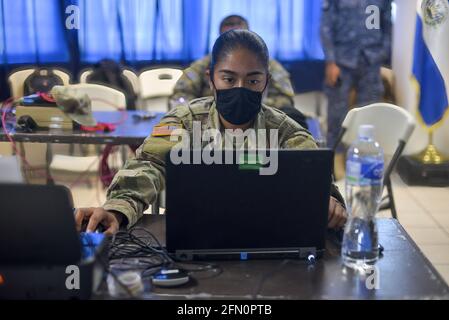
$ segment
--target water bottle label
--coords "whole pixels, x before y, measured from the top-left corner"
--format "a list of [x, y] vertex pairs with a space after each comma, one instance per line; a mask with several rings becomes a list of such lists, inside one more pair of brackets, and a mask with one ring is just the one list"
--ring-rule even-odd
[[381, 185], [382, 183], [383, 174], [384, 166], [383, 162], [374, 162], [362, 163], [354, 161], [349, 160], [347, 163], [346, 173], [347, 177], [347, 182], [351, 185], [365, 186], [374, 185]]

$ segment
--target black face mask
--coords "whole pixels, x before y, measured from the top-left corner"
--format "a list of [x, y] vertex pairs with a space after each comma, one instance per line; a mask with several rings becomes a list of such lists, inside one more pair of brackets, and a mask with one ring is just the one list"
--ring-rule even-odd
[[218, 111], [223, 118], [230, 123], [236, 125], [241, 125], [249, 122], [254, 119], [261, 109], [262, 96], [262, 92], [257, 92], [241, 87], [222, 90], [216, 90], [216, 106]]

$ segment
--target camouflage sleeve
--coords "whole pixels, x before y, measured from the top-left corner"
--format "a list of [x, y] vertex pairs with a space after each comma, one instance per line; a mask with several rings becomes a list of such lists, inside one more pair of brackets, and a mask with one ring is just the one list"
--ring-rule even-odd
[[305, 130], [301, 131], [297, 131], [288, 137], [285, 141], [281, 146], [281, 148], [286, 149], [298, 149], [302, 150], [309, 149], [317, 149], [318, 147], [312, 136]]
[[[150, 204], [154, 202], [159, 194], [165, 187], [165, 156], [177, 142], [170, 141], [170, 136], [165, 136], [157, 137], [149, 136], [136, 152], [136, 156], [132, 159], [127, 161], [123, 169], [118, 172], [114, 178], [107, 192], [107, 200], [103, 206], [104, 210], [119, 212], [126, 216], [129, 228], [136, 223]], [[174, 125], [181, 125], [180, 120], [174, 116], [176, 109], [165, 116], [161, 121], [161, 125], [167, 124]]]
[[323, 0], [322, 9], [322, 13], [320, 31], [321, 40], [324, 52], [326, 61], [331, 62], [336, 62], [334, 43], [333, 41], [334, 37], [333, 31], [334, 33], [333, 21], [335, 16], [336, 16], [334, 0]]
[[195, 62], [188, 68], [183, 71], [183, 74], [177, 82], [174, 88], [173, 94], [169, 99], [169, 110], [173, 109], [179, 105], [183, 104], [194, 99], [202, 97], [204, 82], [205, 74], [208, 67], [208, 63], [206, 58]]
[[283, 107], [293, 107], [294, 105], [293, 96], [294, 98], [294, 91], [290, 79], [290, 75], [283, 67], [280, 63], [274, 60], [270, 60], [270, 71], [271, 77], [268, 89], [268, 93], [264, 103], [269, 106], [279, 109]]

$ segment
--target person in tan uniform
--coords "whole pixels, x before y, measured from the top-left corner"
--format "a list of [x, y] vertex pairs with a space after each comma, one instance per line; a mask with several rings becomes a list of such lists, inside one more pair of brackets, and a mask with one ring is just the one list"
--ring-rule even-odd
[[[209, 78], [205, 75], [211, 63], [211, 56], [208, 55], [203, 58], [191, 64], [190, 67], [184, 70], [183, 74], [176, 84], [172, 95], [169, 99], [169, 111], [180, 104], [202, 97], [212, 96], [213, 92], [209, 85]], [[294, 107], [294, 91], [290, 79], [290, 75], [283, 67], [280, 63], [273, 59], [269, 59], [269, 71], [271, 75], [266, 93], [263, 100], [264, 104], [272, 107], [281, 109], [285, 107]], [[232, 15], [223, 19], [220, 25], [220, 34], [235, 29], [249, 30], [249, 26], [248, 21], [243, 17], [236, 15]]]
[[[263, 40], [255, 33], [245, 30], [232, 30], [223, 34], [217, 39], [212, 52], [210, 68], [207, 73], [210, 80], [209, 84], [214, 96], [197, 99], [179, 106], [165, 115], [160, 123], [137, 151], [135, 158], [128, 161], [123, 169], [117, 173], [107, 193], [107, 200], [101, 208], [89, 208], [79, 209], [76, 214], [77, 227], [81, 228], [83, 221], [88, 220], [87, 231], [94, 231], [100, 223], [107, 229], [105, 233], [110, 234], [117, 232], [120, 226], [133, 226], [165, 187], [165, 161], [167, 153], [180, 141], [172, 138], [181, 130], [191, 133], [196, 122], [203, 130], [215, 129], [221, 132], [232, 130], [239, 130], [244, 133], [250, 129], [263, 130], [278, 130], [277, 146], [282, 149], [314, 149], [318, 147], [309, 132], [281, 111], [263, 104], [262, 99], [263, 93], [267, 88], [269, 76], [268, 50]], [[334, 187], [331, 194], [329, 210], [329, 228], [335, 228], [343, 226], [346, 220], [346, 213], [343, 200], [338, 190]], [[267, 144], [268, 148], [273, 141], [269, 140]]]

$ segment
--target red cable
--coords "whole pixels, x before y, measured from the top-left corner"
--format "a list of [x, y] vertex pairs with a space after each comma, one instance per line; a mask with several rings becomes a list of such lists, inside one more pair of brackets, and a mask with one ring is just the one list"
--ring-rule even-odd
[[[114, 131], [118, 125], [120, 125], [127, 121], [128, 115], [125, 108], [117, 106], [110, 102], [102, 99], [92, 99], [95, 101], [103, 102], [112, 106], [121, 112], [121, 118], [119, 121], [111, 123], [98, 123], [98, 125], [94, 127], [81, 126], [81, 130], [90, 132], [103, 131]], [[105, 187], [109, 186], [116, 173], [109, 168], [108, 159], [114, 148], [112, 145], [107, 145], [102, 155], [99, 168], [100, 178]], [[30, 171], [37, 171], [37, 169], [32, 167], [24, 156], [18, 150], [15, 142], [6, 128], [6, 115], [8, 112], [8, 105], [15, 101], [12, 97], [5, 101], [3, 105], [4, 110], [2, 116], [2, 123], [4, 132], [12, 146], [14, 151], [20, 158]], [[70, 185], [70, 189], [81, 182], [83, 177], [89, 173], [91, 168], [96, 162], [95, 160], [89, 167], [75, 182]], [[39, 92], [37, 94], [44, 100], [51, 103], [55, 103], [55, 100], [51, 94]], [[45, 174], [40, 177], [53, 181], [52, 177]]]
[[41, 92], [37, 92], [37, 96], [38, 95], [44, 100], [51, 103], [55, 103], [56, 102], [52, 95], [48, 93]]

